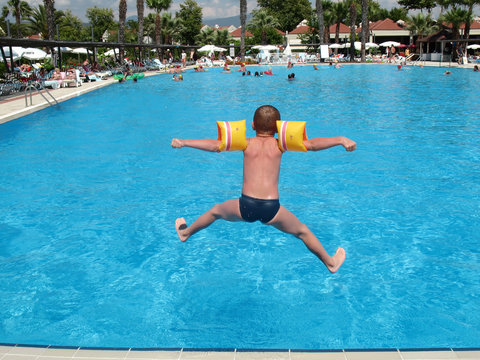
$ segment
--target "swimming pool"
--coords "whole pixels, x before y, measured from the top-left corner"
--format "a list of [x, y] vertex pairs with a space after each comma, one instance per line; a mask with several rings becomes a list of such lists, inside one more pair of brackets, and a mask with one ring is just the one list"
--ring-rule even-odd
[[[310, 349], [356, 348], [477, 347], [480, 336], [479, 226], [478, 105], [479, 81], [475, 73], [460, 69], [445, 77], [441, 68], [410, 68], [399, 72], [392, 66], [349, 66], [342, 69], [295, 67], [296, 81], [287, 82], [287, 68], [274, 69], [276, 76], [242, 77], [240, 73], [224, 74], [217, 69], [204, 73], [186, 73], [184, 83], [173, 82], [166, 76], [149, 77], [137, 83], [116, 84], [0, 126], [0, 342], [88, 346], [135, 347], [303, 348]], [[347, 261], [333, 277], [300, 241], [260, 224], [218, 223], [180, 244], [172, 223], [181, 215], [190, 222], [216, 202], [240, 195], [242, 153], [210, 154], [189, 149], [171, 150], [171, 137], [216, 137], [215, 120], [251, 120], [255, 108], [270, 103], [279, 109], [284, 120], [306, 120], [308, 136], [345, 135], [357, 141], [359, 150], [350, 154], [338, 148], [316, 153], [286, 153], [281, 168], [280, 201], [310, 227], [331, 254], [340, 245], [346, 249]]]

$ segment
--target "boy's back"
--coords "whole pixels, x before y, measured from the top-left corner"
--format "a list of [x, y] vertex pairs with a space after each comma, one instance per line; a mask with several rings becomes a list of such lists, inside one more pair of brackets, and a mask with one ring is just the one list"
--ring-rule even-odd
[[244, 151], [243, 184], [242, 193], [248, 196], [261, 199], [279, 199], [278, 186], [281, 159], [282, 153], [279, 148], [277, 139], [271, 135], [258, 136], [248, 139], [247, 147]]

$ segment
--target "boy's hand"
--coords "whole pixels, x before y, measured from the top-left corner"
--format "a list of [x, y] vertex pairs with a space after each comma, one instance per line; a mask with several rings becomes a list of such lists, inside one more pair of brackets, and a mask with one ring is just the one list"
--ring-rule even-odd
[[173, 138], [171, 144], [172, 147], [175, 148], [181, 148], [184, 146], [184, 142], [183, 144], [182, 140], [175, 138]]
[[356, 148], [356, 143], [353, 141], [345, 137], [343, 138], [342, 144], [346, 150], [347, 151], [354, 151]]

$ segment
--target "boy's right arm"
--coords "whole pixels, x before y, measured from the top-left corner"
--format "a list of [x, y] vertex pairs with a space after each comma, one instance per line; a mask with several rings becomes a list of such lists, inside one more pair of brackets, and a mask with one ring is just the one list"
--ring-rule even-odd
[[220, 152], [219, 148], [221, 143], [221, 141], [214, 139], [181, 139], [173, 138], [171, 144], [172, 147], [175, 148], [189, 147], [201, 150], [212, 152]]

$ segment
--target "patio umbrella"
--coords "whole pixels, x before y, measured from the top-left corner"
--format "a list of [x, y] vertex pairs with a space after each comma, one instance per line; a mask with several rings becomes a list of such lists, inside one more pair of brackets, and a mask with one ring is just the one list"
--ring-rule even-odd
[[78, 48], [74, 49], [70, 52], [77, 54], [91, 54], [91, 51], [86, 49], [87, 48]]
[[480, 45], [478, 44], [471, 44], [473, 45], [469, 45], [468, 44], [467, 49], [473, 49], [475, 50], [480, 49]]
[[334, 49], [345, 48], [345, 44], [339, 44], [335, 43], [330, 45], [329, 46], [330, 49]]
[[290, 44], [287, 44], [286, 48], [284, 49], [283, 54], [288, 56], [292, 55], [292, 53], [291, 49]]
[[400, 46], [400, 43], [399, 42], [391, 41], [387, 41], [385, 42], [384, 42], [380, 44], [379, 45], [379, 46], [384, 47], [389, 47], [393, 46], [396, 47]]
[[[14, 60], [15, 61], [20, 58], [25, 50], [23, 47], [12, 47], [12, 53]], [[3, 48], [6, 57], [10, 58], [10, 49], [8, 46], [4, 46]]]
[[372, 42], [368, 42], [366, 43], [365, 44], [365, 45], [367, 49], [372, 48], [377, 48], [380, 46], [377, 44]]
[[47, 53], [44, 51], [40, 49], [34, 48], [26, 48], [22, 54], [22, 57], [27, 59], [30, 60], [38, 60], [43, 59], [46, 57]]
[[104, 53], [105, 56], [115, 56], [115, 52], [117, 54], [119, 54], [119, 49], [111, 49]]
[[273, 45], [257, 45], [252, 47], [254, 49], [255, 49], [267, 51], [272, 51], [277, 50], [277, 47]]
[[198, 51], [202, 52], [206, 52], [223, 51], [227, 51], [227, 49], [215, 46], [216, 45], [205, 45], [198, 49]]

